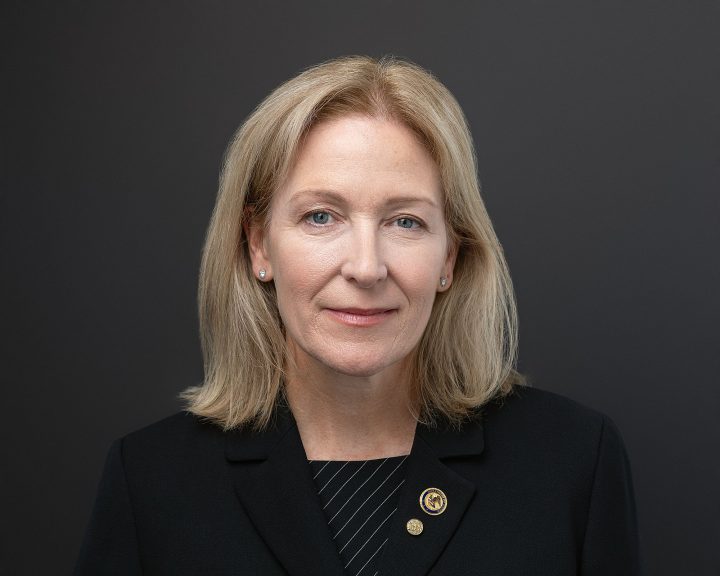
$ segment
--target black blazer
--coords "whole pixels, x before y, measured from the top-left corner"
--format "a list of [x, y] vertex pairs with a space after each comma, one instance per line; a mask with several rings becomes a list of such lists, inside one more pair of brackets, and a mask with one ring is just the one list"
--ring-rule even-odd
[[[618, 430], [608, 418], [560, 396], [530, 388], [519, 388], [510, 398], [485, 406], [478, 421], [458, 429], [431, 429], [419, 424], [407, 467], [407, 476], [379, 566], [380, 575], [630, 576], [640, 574], [635, 506], [628, 459]], [[318, 499], [298, 430], [289, 411], [279, 411], [273, 427], [261, 434], [239, 431], [226, 432], [187, 413], [180, 413], [116, 441], [110, 449], [92, 515], [76, 568], [76, 575], [325, 575], [341, 576], [341, 564]], [[419, 494], [427, 487], [440, 488], [447, 496], [447, 510], [439, 516], [429, 516], [419, 507]], [[410, 518], [421, 519], [425, 530], [418, 536], [409, 535], [405, 525]]]

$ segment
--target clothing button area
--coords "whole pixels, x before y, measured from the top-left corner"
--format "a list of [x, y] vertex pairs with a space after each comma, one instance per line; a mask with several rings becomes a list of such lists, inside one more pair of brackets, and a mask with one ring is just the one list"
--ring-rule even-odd
[[414, 518], [408, 521], [406, 525], [408, 533], [414, 536], [419, 536], [423, 531], [424, 527], [422, 521]]

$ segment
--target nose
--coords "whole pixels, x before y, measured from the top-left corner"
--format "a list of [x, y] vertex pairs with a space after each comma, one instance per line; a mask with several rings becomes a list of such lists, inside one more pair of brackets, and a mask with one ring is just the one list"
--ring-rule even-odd
[[346, 280], [355, 282], [359, 286], [363, 288], [370, 288], [387, 277], [387, 268], [379, 230], [370, 221], [353, 227], [351, 240], [346, 246], [341, 273]]

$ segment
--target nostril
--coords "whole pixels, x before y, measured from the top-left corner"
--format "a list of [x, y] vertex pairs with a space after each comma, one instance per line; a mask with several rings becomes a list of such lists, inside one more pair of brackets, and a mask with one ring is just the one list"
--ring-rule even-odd
[[385, 262], [385, 256], [379, 245], [378, 241], [374, 236], [370, 237], [360, 236], [349, 249], [341, 270], [343, 277], [349, 281], [353, 281], [362, 287], [371, 287], [387, 277], [387, 268]]
[[342, 267], [342, 273], [346, 280], [355, 282], [362, 287], [370, 287], [383, 280], [387, 277], [387, 270], [384, 264], [377, 264], [372, 266], [360, 265], [350, 263]]

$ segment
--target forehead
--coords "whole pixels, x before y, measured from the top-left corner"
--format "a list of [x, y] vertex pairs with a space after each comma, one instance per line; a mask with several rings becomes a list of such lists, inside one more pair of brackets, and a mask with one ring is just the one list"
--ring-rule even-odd
[[378, 198], [397, 195], [414, 198], [438, 205], [443, 204], [439, 170], [433, 158], [420, 138], [410, 128], [394, 120], [357, 115], [351, 115], [322, 121], [311, 129], [300, 144], [293, 164], [285, 180], [277, 192], [286, 202], [299, 196], [318, 191]]
[[296, 163], [314, 154], [352, 154], [363, 151], [369, 145], [383, 148], [383, 153], [391, 152], [391, 160], [419, 161], [435, 163], [428, 149], [418, 134], [407, 125], [393, 118], [373, 116], [358, 113], [325, 119], [311, 127], [300, 142], [296, 156]]

